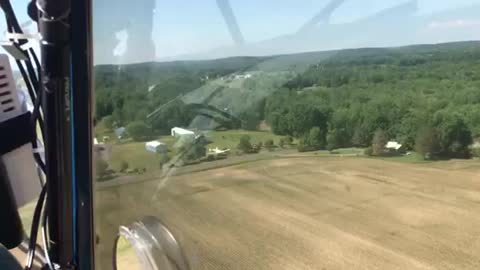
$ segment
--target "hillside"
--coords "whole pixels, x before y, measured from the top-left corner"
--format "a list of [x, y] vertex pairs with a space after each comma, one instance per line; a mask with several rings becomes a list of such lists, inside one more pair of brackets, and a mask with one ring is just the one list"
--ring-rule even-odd
[[[367, 146], [371, 143], [375, 131], [380, 130], [390, 139], [398, 140], [412, 149], [422, 126], [436, 129], [435, 134], [442, 141], [439, 152], [464, 156], [473, 137], [480, 136], [480, 93], [480, 43], [476, 41], [431, 45], [421, 45], [393, 48], [370, 48], [261, 57], [241, 57], [204, 61], [191, 61], [160, 63], [150, 63], [122, 66], [100, 66], [96, 68], [97, 102], [97, 120], [108, 116], [118, 125], [126, 125], [133, 121], [146, 121], [155, 133], [167, 133], [172, 126], [189, 126], [202, 129], [233, 128], [255, 129], [261, 120], [266, 120], [276, 134], [302, 137], [314, 127], [321, 129], [317, 148], [335, 147]], [[466, 131], [460, 134], [453, 134], [453, 129]], [[146, 115], [153, 111], [157, 112], [147, 120]]]

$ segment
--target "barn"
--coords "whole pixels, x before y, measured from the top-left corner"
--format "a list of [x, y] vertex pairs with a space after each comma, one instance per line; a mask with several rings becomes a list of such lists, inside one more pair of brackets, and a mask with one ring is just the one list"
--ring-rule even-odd
[[175, 127], [171, 129], [171, 136], [175, 137], [190, 136], [194, 136], [195, 134], [194, 132], [189, 130], [178, 127]]
[[164, 143], [157, 140], [153, 141], [152, 141], [145, 143], [145, 148], [148, 152], [157, 153], [166, 153], [168, 150], [167, 145]]

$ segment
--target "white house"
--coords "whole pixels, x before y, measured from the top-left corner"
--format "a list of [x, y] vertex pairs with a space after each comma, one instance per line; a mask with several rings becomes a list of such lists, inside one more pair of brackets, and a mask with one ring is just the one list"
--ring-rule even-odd
[[385, 146], [385, 148], [389, 150], [393, 150], [398, 151], [402, 146], [402, 144], [400, 144], [397, 142], [393, 141], [389, 141]]
[[248, 73], [246, 74], [236, 74], [234, 77], [234, 79], [238, 80], [239, 79], [247, 79], [252, 77], [252, 74]]
[[120, 127], [116, 129], [115, 128], [114, 132], [118, 139], [122, 139], [125, 135], [126, 131], [126, 128], [124, 127]]
[[175, 137], [190, 136], [194, 136], [195, 134], [194, 132], [189, 130], [178, 127], [175, 127], [171, 129], [171, 136]]
[[225, 150], [220, 149], [218, 147], [214, 148], [213, 149], [211, 148], [209, 149], [209, 153], [216, 154], [227, 154], [232, 150], [228, 149], [223, 149]]
[[158, 85], [156, 84], [152, 85], [148, 87], [148, 92], [150, 92], [155, 89], [155, 87]]
[[145, 145], [145, 149], [150, 152], [155, 153], [164, 153], [168, 151], [167, 145], [162, 142], [156, 140], [154, 141], [146, 142]]
[[472, 146], [473, 150], [474, 149], [480, 148], [480, 139], [476, 139], [478, 140], [475, 140]]

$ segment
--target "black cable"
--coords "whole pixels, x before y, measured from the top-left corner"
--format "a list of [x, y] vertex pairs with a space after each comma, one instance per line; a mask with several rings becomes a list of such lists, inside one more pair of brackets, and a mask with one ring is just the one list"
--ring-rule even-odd
[[41, 74], [41, 65], [35, 52], [31, 47], [29, 50], [29, 51], [31, 54], [34, 61], [35, 65], [37, 68], [37, 72], [40, 76]]
[[[27, 71], [25, 71], [25, 68], [20, 60], [16, 60], [17, 65], [20, 71], [28, 90], [28, 92], [33, 104], [36, 100], [41, 94], [41, 87], [40, 83], [41, 71], [41, 66], [37, 56], [35, 52], [32, 48], [29, 48], [28, 51], [24, 51], [27, 58], [25, 61]], [[13, 10], [8, 0], [0, 0], [0, 4], [4, 10], [6, 17], [7, 24], [9, 32], [23, 33], [17, 20]], [[43, 130], [43, 120], [41, 115], [37, 115], [40, 120], [41, 129]], [[31, 54], [36, 67], [36, 72], [34, 68], [30, 56]], [[11, 41], [15, 41], [12, 38]], [[44, 135], [42, 130], [42, 136]]]
[[[41, 94], [40, 83], [37, 78], [30, 59], [24, 63], [27, 67], [28, 75], [23, 64], [20, 60], [15, 60], [27, 88], [28, 93], [34, 105], [34, 110], [32, 116], [32, 121], [33, 131], [35, 135], [31, 145], [35, 148], [38, 148], [35, 126], [36, 121], [38, 120], [40, 128], [42, 134], [42, 138], [45, 138], [45, 131], [43, 118], [40, 112], [41, 100]], [[9, 1], [4, 0], [0, 0], [0, 4], [4, 11], [6, 16], [7, 27], [10, 32], [22, 32], [19, 25]], [[37, 67], [38, 78], [41, 73], [41, 67], [37, 57], [33, 49], [30, 47], [29, 52], [32, 56]], [[35, 160], [44, 173], [46, 171], [46, 166], [38, 153], [34, 153]]]
[[[37, 106], [37, 111], [34, 118], [33, 118], [35, 122], [38, 118], [38, 120], [43, 140], [45, 137], [45, 130], [43, 118], [42, 113], [43, 113], [43, 109], [41, 106], [42, 94], [43, 94], [42, 90], [41, 81], [41, 66], [37, 57], [33, 49], [31, 47], [28, 52], [32, 57], [34, 61], [37, 70], [37, 74], [36, 87], [33, 88], [36, 92], [36, 101], [34, 105], [35, 106]], [[34, 73], [33, 69], [33, 65], [30, 59], [26, 66], [30, 66], [31, 72]], [[34, 109], [34, 114], [35, 112], [35, 107]]]
[[[28, 72], [28, 76], [21, 61], [20, 60], [16, 60], [17, 65], [25, 83], [31, 100], [35, 107], [32, 115], [33, 129], [35, 135], [31, 145], [35, 148], [38, 148], [35, 126], [36, 121], [38, 120], [40, 128], [42, 134], [42, 138], [45, 138], [44, 123], [42, 115], [40, 113], [41, 99], [40, 95], [41, 95], [40, 85], [30, 60], [25, 61]], [[8, 31], [22, 33], [22, 31], [11, 6], [9, 0], [0, 0], [0, 5], [5, 12]], [[33, 58], [37, 69], [38, 77], [41, 73], [41, 67], [37, 57], [32, 48], [30, 48], [29, 51]], [[38, 153], [34, 153], [35, 160], [44, 173], [46, 171], [46, 166]]]
[[[39, 87], [40, 86], [38, 81], [36, 81], [36, 76], [30, 61], [31, 60], [25, 61], [25, 63], [27, 67], [27, 72], [25, 69], [21, 60], [16, 60], [16, 63], [18, 67], [26, 86], [29, 94], [33, 104], [35, 101], [40, 90]], [[34, 76], [33, 78], [30, 76]], [[27, 73], [28, 70], [28, 75]]]
[[[41, 92], [40, 94], [35, 101], [35, 102], [31, 118], [31, 123], [33, 135], [32, 142], [32, 146], [34, 150], [38, 150], [38, 141], [37, 143], [38, 138], [36, 130], [36, 125], [37, 119], [40, 127], [40, 131], [42, 135], [42, 139], [45, 138], [44, 132], [44, 124], [43, 119], [41, 119], [40, 111], [41, 97]], [[38, 152], [34, 152], [33, 155], [36, 162], [38, 166], [39, 166], [43, 173], [46, 173], [46, 166]]]
[[[24, 243], [23, 241], [17, 248], [22, 252], [26, 254], [28, 253], [29, 247], [29, 237], [25, 235]], [[39, 263], [40, 264], [44, 264], [45, 262], [45, 258], [40, 256], [34, 258], [35, 262]], [[38, 244], [36, 248], [43, 253], [44, 253], [44, 251], [41, 246], [39, 246]]]
[[[42, 103], [41, 102], [42, 97], [41, 76], [41, 65], [32, 47], [22, 51], [27, 58], [25, 61], [15, 60], [24, 81], [29, 95], [34, 107], [32, 114], [31, 121], [33, 135], [32, 146], [36, 149], [38, 149], [36, 124], [38, 120], [40, 128], [42, 139], [45, 139], [45, 132]], [[39, 153], [34, 152], [33, 155], [38, 167], [43, 172], [38, 172], [43, 186], [35, 207], [31, 228], [28, 251], [27, 258], [26, 270], [32, 269], [36, 249], [43, 250], [37, 246], [37, 238], [41, 218], [41, 224], [42, 236], [44, 240], [45, 250], [44, 252], [47, 259], [47, 264], [50, 269], [54, 269], [48, 254], [49, 250], [46, 231], [47, 215], [45, 204], [46, 200], [47, 189], [48, 181], [43, 185], [42, 177], [42, 173], [46, 173], [46, 166]], [[16, 17], [12, 6], [9, 0], [0, 0], [0, 6], [4, 12], [8, 31], [12, 33], [23, 33]], [[9, 40], [21, 46], [29, 41], [26, 39], [19, 39], [17, 42], [14, 38]], [[36, 69], [33, 67], [34, 62]]]
[[27, 56], [27, 60], [25, 60], [25, 63], [27, 67], [28, 74], [29, 74], [32, 85], [35, 91], [35, 95], [36, 93], [37, 97], [40, 91], [40, 80], [39, 82], [40, 73], [36, 74], [36, 72], [34, 68], [31, 60], [29, 56], [29, 54], [31, 54], [33, 50], [30, 47], [27, 52], [27, 50], [24, 51]]
[[[20, 25], [16, 17], [12, 6], [9, 0], [0, 0], [0, 6], [3, 10], [6, 16], [7, 24], [11, 24], [11, 25], [16, 33], [22, 33]], [[24, 40], [19, 40], [19, 44], [22, 45], [26, 43], [28, 41]]]
[[[40, 90], [39, 87], [40, 85], [37, 76], [37, 74], [35, 74], [35, 71], [29, 58], [27, 59], [29, 60], [25, 60], [26, 65], [28, 74], [32, 84], [34, 91], [35, 89], [35, 94], [38, 96]], [[27, 54], [29, 53], [27, 52], [26, 52]]]
[[41, 90], [41, 65], [35, 52], [32, 48], [29, 48], [29, 53], [31, 54], [34, 61], [35, 65], [37, 68], [38, 79], [39, 85], [39, 90]]
[[43, 125], [43, 119], [40, 110], [41, 108], [42, 92], [39, 92], [36, 97], [35, 100], [32, 100], [33, 104], [33, 109], [31, 117], [32, 124], [36, 124], [35, 123], [38, 119], [40, 123], [41, 132], [43, 137], [44, 128]]
[[38, 153], [34, 153], [34, 158], [37, 163], [37, 164], [42, 171], [43, 172], [45, 173], [46, 169], [46, 166]]
[[[26, 84], [29, 94], [31, 99], [34, 104], [34, 109], [32, 115], [32, 125], [34, 136], [32, 143], [33, 148], [36, 149], [38, 148], [35, 126], [36, 120], [39, 119], [39, 123], [42, 135], [42, 138], [45, 138], [44, 133], [45, 132], [44, 127], [44, 122], [41, 118], [40, 112], [41, 100], [41, 96], [35, 97], [35, 94], [32, 89], [30, 83], [28, 76], [25, 71], [22, 64], [19, 60], [16, 60], [17, 64]], [[43, 161], [38, 153], [34, 153], [34, 158], [38, 165], [44, 173], [46, 171], [46, 167]]]
[[34, 90], [32, 87], [31, 82], [25, 70], [21, 61], [20, 60], [16, 60], [17, 65], [22, 76], [26, 85], [28, 92], [32, 101], [32, 103], [35, 103], [36, 97]]
[[[32, 101], [34, 104], [34, 110], [32, 116], [33, 121], [34, 123], [38, 120], [41, 132], [42, 138], [43, 140], [45, 137], [45, 129], [44, 125], [43, 116], [42, 117], [43, 110], [41, 106], [42, 95], [41, 78], [41, 67], [38, 59], [33, 49], [31, 47], [28, 52], [32, 57], [34, 61], [35, 65], [37, 69], [37, 77], [36, 82], [32, 82], [32, 83], [36, 84], [36, 88], [34, 84], [34, 89], [36, 93], [36, 99], [34, 103], [32, 99]], [[35, 73], [33, 69], [33, 66], [31, 61], [30, 58], [27, 64], [27, 68], [30, 66], [31, 73]]]
[[[35, 97], [32, 93], [38, 94], [40, 90], [40, 76], [41, 72], [39, 62], [33, 49], [31, 48], [27, 51], [23, 51], [28, 58], [25, 62], [29, 77], [27, 76], [24, 68], [20, 61], [16, 60], [18, 66], [22, 74], [22, 76], [28, 89], [33, 102]], [[10, 1], [6, 0], [0, 0], [0, 6], [3, 10], [5, 14], [7, 27], [9, 32], [19, 33], [23, 33], [10, 3]], [[29, 56], [29, 52], [31, 54], [37, 68], [37, 73], [36, 75], [31, 61]], [[18, 41], [19, 45], [25, 44], [28, 41], [25, 39], [21, 39]], [[15, 40], [11, 39], [12, 43]]]
[[[45, 137], [45, 130], [43, 118], [41, 115], [40, 108], [41, 110], [41, 94], [42, 96], [41, 92], [40, 95], [37, 99], [34, 104], [34, 108], [32, 112], [31, 121], [33, 127], [35, 128], [35, 124], [37, 121], [38, 120], [40, 128], [40, 130], [43, 140]], [[37, 137], [36, 134], [36, 130], [34, 130], [35, 137]]]
[[[34, 152], [33, 155], [36, 162], [39, 167], [42, 171], [44, 174], [46, 171], [46, 166], [41, 157], [39, 153]], [[34, 149], [38, 149], [37, 139], [35, 137], [32, 141], [33, 150]]]
[[[45, 138], [45, 130], [43, 118], [40, 113], [41, 100], [41, 96], [34, 97], [36, 96], [32, 89], [27, 75], [23, 67], [22, 63], [18, 60], [16, 60], [17, 64], [26, 84], [30, 97], [30, 98], [34, 104], [34, 109], [32, 115], [32, 125], [34, 134], [34, 138], [32, 141], [32, 145], [35, 149], [38, 147], [35, 126], [36, 121], [38, 120], [40, 128], [42, 134], [42, 138]], [[34, 152], [35, 159], [45, 173], [46, 167], [39, 154]]]
[[49, 249], [50, 251], [46, 226], [47, 228], [47, 218], [48, 216], [46, 203], [43, 211], [41, 228], [42, 238], [44, 249], [45, 259], [49, 268], [49, 269], [53, 270], [55, 269], [52, 262], [50, 258]]
[[27, 256], [27, 263], [25, 267], [25, 270], [31, 270], [33, 265], [33, 259], [34, 261], [36, 247], [37, 237], [40, 221], [40, 217], [44, 202], [45, 202], [46, 193], [47, 189], [45, 184], [42, 189], [36, 204], [33, 217], [31, 228], [30, 237], [29, 250]]
[[[40, 71], [40, 65], [37, 57], [32, 48], [29, 48], [28, 51], [22, 50], [28, 59], [25, 62], [28, 73], [30, 77], [27, 77], [23, 66], [19, 60], [16, 61], [19, 69], [23, 69], [23, 73], [22, 76], [27, 86], [27, 88], [30, 87], [29, 91], [33, 88], [37, 95], [40, 90], [40, 82], [39, 80], [41, 72]], [[23, 32], [19, 24], [12, 7], [8, 0], [0, 0], [0, 5], [4, 11], [6, 18], [7, 27], [9, 32], [17, 33], [22, 34]], [[31, 53], [37, 67], [37, 73], [36, 75], [31, 61], [28, 53]], [[21, 39], [18, 41], [19, 45], [23, 45], [29, 41], [25, 39]], [[14, 39], [9, 39], [13, 42], [14, 42]], [[31, 92], [28, 93], [33, 97], [32, 96]], [[31, 81], [31, 85], [27, 85], [30, 83]]]
[[114, 240], [113, 250], [112, 263], [112, 268], [113, 270], [117, 270], [117, 248], [120, 237], [120, 234], [117, 234], [116, 238]]

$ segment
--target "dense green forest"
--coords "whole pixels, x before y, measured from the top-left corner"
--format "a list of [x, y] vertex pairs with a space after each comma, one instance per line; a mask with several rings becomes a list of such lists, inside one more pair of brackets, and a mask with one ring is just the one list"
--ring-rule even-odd
[[118, 126], [126, 125], [133, 121], [144, 121], [147, 115], [163, 104], [169, 103], [151, 123], [156, 130], [165, 130], [173, 126], [187, 126], [191, 120], [192, 115], [182, 102], [174, 99], [200, 87], [208, 80], [216, 78], [247, 69], [260, 62], [262, 58], [246, 57], [237, 57], [217, 60], [158, 63], [146, 63], [122, 66], [104, 65], [95, 67], [96, 109], [96, 119], [100, 120], [107, 117]]
[[375, 131], [382, 130], [387, 138], [398, 140], [411, 149], [415, 146], [415, 142], [425, 129], [431, 129], [430, 136], [435, 136], [438, 145], [435, 150], [439, 155], [462, 157], [468, 155], [468, 147], [472, 142], [472, 138], [480, 136], [480, 47], [475, 43], [467, 43], [472, 46], [450, 46], [446, 48], [429, 47], [430, 49], [419, 47], [418, 51], [412, 48], [400, 50], [351, 50], [318, 64], [313, 65], [306, 71], [287, 83], [285, 87], [267, 100], [265, 114], [275, 133], [301, 136], [315, 126], [320, 128], [324, 141], [322, 147], [330, 143], [330, 148], [354, 146], [366, 146], [371, 144]]
[[[277, 74], [260, 69], [264, 63], [280, 63], [276, 70], [289, 71], [296, 74], [284, 82], [285, 76], [279, 77], [278, 88], [257, 100], [237, 101], [244, 107], [242, 112], [235, 112], [235, 118], [239, 118], [241, 127], [254, 130], [263, 119], [267, 122], [275, 134], [299, 137], [301, 146], [307, 149], [331, 149], [354, 146], [369, 147], [376, 137], [399, 141], [409, 150], [413, 149], [433, 156], [460, 157], [470, 157], [472, 141], [480, 135], [480, 42], [464, 42], [437, 45], [426, 45], [387, 49], [361, 49], [319, 53], [301, 54], [303, 70], [295, 60], [295, 55], [270, 57], [234, 58], [208, 61], [140, 64], [122, 67], [108, 66], [96, 67], [97, 104], [97, 119], [106, 119], [119, 125], [126, 125], [134, 121], [144, 121], [147, 114], [162, 104], [168, 103], [157, 116], [147, 124], [154, 130], [165, 132], [170, 126], [187, 126], [197, 113], [181, 99], [174, 98], [196, 90], [218, 78], [243, 71], [260, 71], [264, 74]], [[265, 76], [261, 74], [245, 81], [241, 87], [251, 91], [262, 91], [261, 87], [251, 87]], [[228, 94], [224, 91], [222, 99], [230, 101]]]

